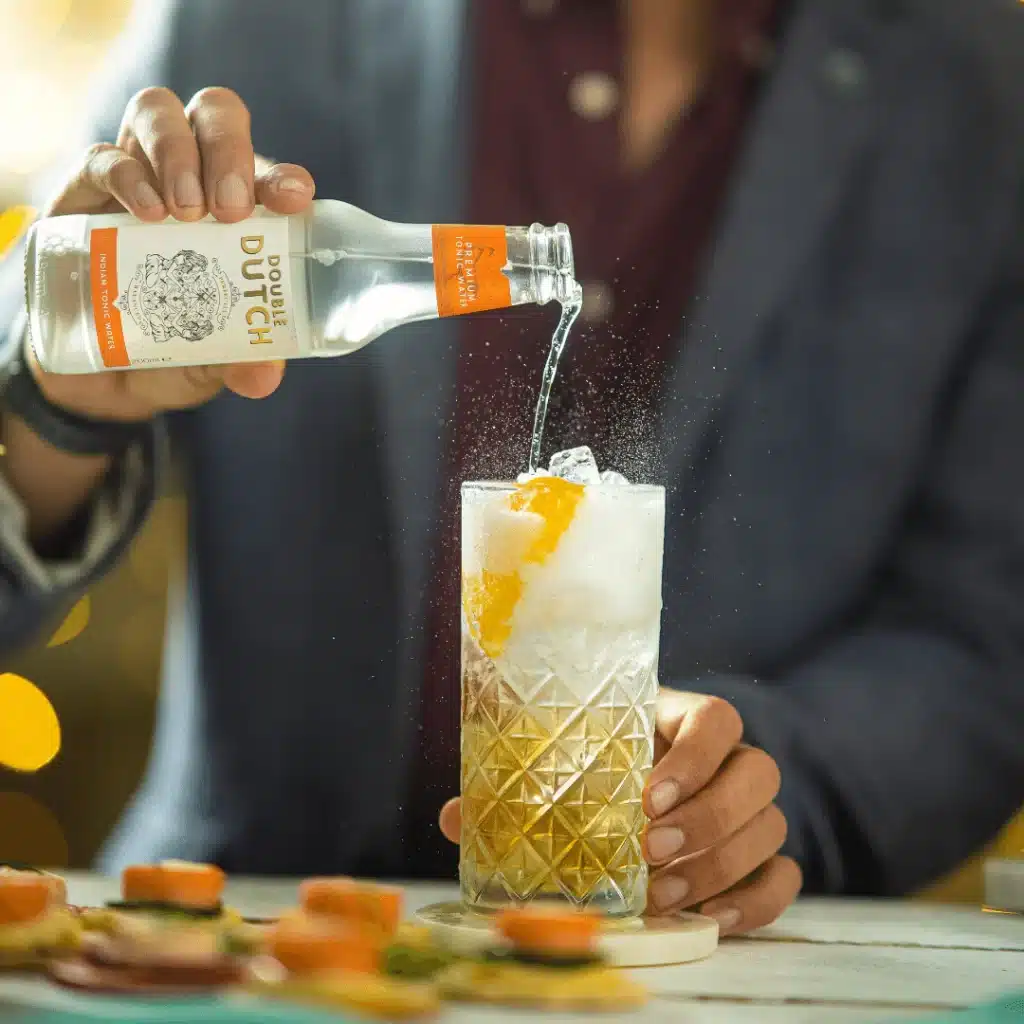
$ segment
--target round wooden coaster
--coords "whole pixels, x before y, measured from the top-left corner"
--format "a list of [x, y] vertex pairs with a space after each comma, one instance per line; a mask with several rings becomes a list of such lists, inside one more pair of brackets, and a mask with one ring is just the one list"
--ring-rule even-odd
[[[670, 917], [645, 917], [608, 921], [602, 931], [599, 948], [612, 964], [621, 967], [645, 967], [684, 963], [706, 958], [716, 950], [718, 943], [718, 923], [713, 919], [690, 913], [681, 913]], [[457, 901], [426, 906], [416, 914], [416, 920], [429, 928], [439, 941], [465, 954], [475, 953], [493, 944], [497, 939], [489, 916], [467, 909]]]

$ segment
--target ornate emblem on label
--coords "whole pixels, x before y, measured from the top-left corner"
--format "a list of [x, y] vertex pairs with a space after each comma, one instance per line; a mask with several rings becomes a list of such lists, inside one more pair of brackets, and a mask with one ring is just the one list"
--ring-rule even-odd
[[179, 339], [190, 342], [201, 341], [227, 328], [230, 314], [241, 295], [240, 290], [222, 269], [217, 259], [210, 259], [191, 249], [182, 249], [169, 258], [158, 254], [148, 254], [144, 263], [138, 265], [125, 291], [120, 294], [115, 304], [121, 311], [127, 313], [145, 336], [158, 343]]

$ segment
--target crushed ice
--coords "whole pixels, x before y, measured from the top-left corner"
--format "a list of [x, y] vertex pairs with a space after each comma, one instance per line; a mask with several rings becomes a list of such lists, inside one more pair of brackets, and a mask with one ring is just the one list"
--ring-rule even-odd
[[587, 445], [558, 452], [553, 455], [549, 464], [549, 471], [551, 475], [574, 483], [585, 484], [595, 484], [600, 483], [600, 473], [595, 459], [591, 450]]
[[552, 457], [547, 470], [541, 469], [533, 474], [525, 473], [516, 478], [520, 484], [534, 478], [549, 475], [577, 483], [587, 485], [603, 484], [620, 486], [629, 484], [628, 478], [613, 470], [599, 471], [594, 455], [588, 445], [556, 452]]

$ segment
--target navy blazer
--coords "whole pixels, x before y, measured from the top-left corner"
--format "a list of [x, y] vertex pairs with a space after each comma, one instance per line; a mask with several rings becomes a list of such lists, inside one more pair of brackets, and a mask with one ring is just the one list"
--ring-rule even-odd
[[[796, 4], [751, 129], [666, 394], [657, 474], [669, 489], [661, 682], [727, 696], [743, 714], [749, 742], [764, 746], [781, 764], [789, 843], [814, 891], [900, 893], [933, 879], [977, 848], [1024, 802], [1024, 7], [1011, 0], [807, 0]], [[442, 869], [417, 855], [402, 830], [417, 720], [430, 535], [437, 513], [440, 445], [453, 384], [452, 326], [437, 321], [398, 330], [347, 359], [292, 364], [281, 391], [262, 403], [225, 396], [168, 424], [183, 455], [191, 508], [188, 583], [172, 604], [157, 740], [147, 778], [107, 852], [107, 865], [152, 856], [208, 857], [250, 872], [353, 871], [414, 875]], [[460, 83], [471, 60], [464, 0], [309, 0], [291, 5], [259, 0], [182, 0], [153, 22], [136, 71], [111, 102], [92, 137], [113, 141], [126, 98], [142, 84], [166, 84], [185, 98], [211, 84], [234, 87], [251, 107], [257, 151], [310, 168], [321, 196], [343, 198], [387, 218], [418, 222], [462, 220], [466, 128]], [[16, 644], [65, 593], [31, 587], [8, 551], [0, 577], [0, 644]]]

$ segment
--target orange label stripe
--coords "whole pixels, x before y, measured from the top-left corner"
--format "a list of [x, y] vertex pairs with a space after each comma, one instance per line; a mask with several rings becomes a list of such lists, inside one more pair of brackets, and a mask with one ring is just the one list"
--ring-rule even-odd
[[510, 279], [502, 272], [508, 261], [506, 231], [504, 226], [434, 225], [432, 229], [432, 250], [438, 315], [444, 317], [509, 307], [512, 303]]
[[109, 368], [122, 368], [130, 366], [130, 361], [127, 353], [120, 310], [115, 305], [118, 294], [117, 265], [117, 228], [100, 228], [92, 231], [90, 239], [90, 281], [94, 320], [98, 338], [101, 357], [105, 366]]

